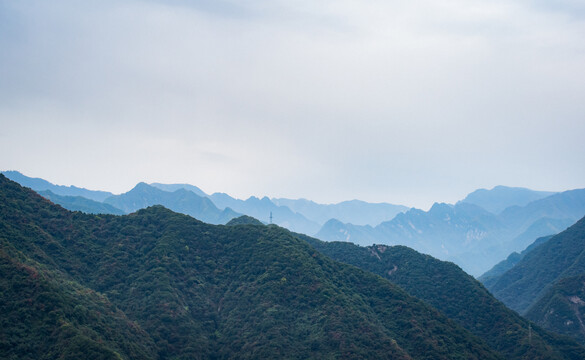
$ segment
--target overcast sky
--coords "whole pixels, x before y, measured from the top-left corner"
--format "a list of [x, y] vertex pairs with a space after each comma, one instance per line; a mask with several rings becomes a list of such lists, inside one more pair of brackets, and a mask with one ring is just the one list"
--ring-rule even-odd
[[374, 0], [296, 1], [266, 0], [249, 1], [113, 0], [88, 1], [0, 0], [0, 170], [15, 170], [56, 183], [123, 193], [139, 182], [190, 183], [209, 193], [220, 191], [241, 198], [252, 196], [306, 198], [325, 203], [354, 199], [401, 204], [427, 209], [433, 202], [456, 202], [474, 189], [505, 185], [557, 191], [585, 187], [585, 3], [580, 0], [462, 0], [378, 1]]

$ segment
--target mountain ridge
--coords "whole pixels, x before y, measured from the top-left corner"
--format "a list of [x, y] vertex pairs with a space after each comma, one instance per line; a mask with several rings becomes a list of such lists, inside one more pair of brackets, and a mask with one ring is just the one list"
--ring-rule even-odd
[[[503, 359], [481, 340], [421, 301], [412, 297], [398, 287], [376, 275], [329, 259], [286, 230], [276, 226], [233, 226], [211, 225], [157, 205], [123, 216], [72, 213], [0, 176], [0, 237], [4, 249], [11, 248], [50, 270], [60, 272], [86, 287], [102, 294], [154, 339], [157, 359], [188, 358], [259, 358], [274, 357], [319, 358], [330, 357], [408, 359]], [[51, 330], [54, 325], [44, 321], [38, 324]], [[87, 322], [88, 329], [97, 325]], [[32, 338], [36, 343], [45, 339]], [[26, 337], [20, 344], [26, 345]]]

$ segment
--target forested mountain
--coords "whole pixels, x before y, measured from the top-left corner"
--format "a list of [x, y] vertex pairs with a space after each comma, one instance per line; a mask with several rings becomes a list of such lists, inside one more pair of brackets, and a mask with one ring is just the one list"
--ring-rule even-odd
[[427, 302], [470, 331], [485, 340], [491, 347], [499, 352], [507, 359], [531, 359], [576, 358], [583, 355], [580, 351], [576, 351], [573, 343], [556, 335], [552, 335], [533, 325], [496, 299], [477, 281], [452, 263], [440, 261], [430, 256], [421, 254], [409, 248], [402, 246], [375, 245], [363, 247], [344, 242], [324, 242], [302, 235], [298, 235], [322, 253], [336, 260], [350, 264], [379, 275], [400, 286], [412, 295]]
[[526, 254], [533, 250], [539, 245], [549, 240], [554, 235], [548, 235], [550, 236], [541, 237], [534, 241], [533, 243], [520, 253], [515, 252], [511, 254], [504, 260], [497, 264], [491, 269], [478, 278], [487, 288], [491, 287], [499, 278], [502, 275], [507, 271], [514, 267], [519, 261], [523, 259]]
[[511, 308], [523, 314], [537, 301], [538, 301], [553, 284], [564, 278], [585, 274], [585, 217], [566, 230], [554, 236], [528, 253], [512, 268], [499, 277], [494, 283], [489, 286], [489, 290], [499, 299]]
[[500, 186], [497, 186], [490, 190], [484, 189], [479, 189], [469, 194], [461, 202], [474, 204], [483, 208], [495, 214], [498, 214], [507, 208], [513, 206], [524, 206], [531, 202], [553, 195], [555, 192], [537, 191], [524, 188]]
[[85, 359], [156, 359], [155, 345], [150, 336], [142, 330], [137, 323], [129, 319], [103, 295], [74, 281], [69, 277], [56, 270], [48, 270], [46, 266], [32, 260], [14, 248], [11, 242], [27, 239], [12, 233], [7, 237], [7, 226], [3, 223], [0, 228], [0, 358], [13, 360], [64, 359], [70, 360]]
[[[397, 286], [371, 273], [333, 261], [287, 231], [275, 226], [253, 225], [218, 226], [203, 223], [190, 217], [156, 206], [126, 216], [92, 215], [67, 211], [0, 175], [0, 241], [2, 292], [1, 319], [20, 320], [14, 327], [1, 330], [11, 334], [18, 329], [18, 336], [2, 336], [0, 358], [25, 358], [31, 354], [37, 359], [74, 358], [83, 348], [87, 359], [132, 359], [285, 358], [476, 359], [504, 359], [482, 341], [431, 307], [407, 294]], [[583, 348], [575, 347], [572, 354], [583, 357]]]
[[274, 198], [272, 200], [275, 204], [289, 207], [292, 211], [300, 213], [306, 217], [320, 224], [324, 224], [332, 218], [342, 223], [350, 223], [354, 225], [363, 225], [376, 226], [382, 222], [391, 220], [399, 213], [407, 211], [409, 208], [405, 206], [386, 203], [370, 203], [358, 200], [345, 201], [335, 204], [319, 204], [309, 200], [303, 199], [296, 199]]
[[232, 219], [226, 224], [227, 226], [244, 225], [264, 225], [263, 223], [256, 219], [252, 217], [246, 215], [242, 215], [242, 216]]
[[557, 333], [570, 336], [578, 340], [581, 344], [585, 344], [585, 274], [581, 275], [560, 279], [549, 288], [536, 303], [533, 304], [526, 313], [525, 317], [550, 330]]
[[112, 193], [103, 191], [95, 191], [73, 186], [69, 186], [55, 185], [43, 179], [37, 178], [32, 178], [24, 175], [17, 171], [3, 171], [2, 174], [8, 178], [20, 184], [25, 187], [28, 187], [36, 191], [44, 191], [48, 190], [57, 195], [66, 196], [80, 196], [92, 200], [100, 202], [113, 195]]
[[67, 196], [57, 195], [48, 190], [43, 191], [37, 191], [40, 195], [56, 204], [60, 205], [65, 208], [71, 211], [79, 211], [94, 214], [102, 214], [123, 215], [125, 212], [109, 204], [91, 200], [81, 196]]
[[216, 207], [208, 198], [199, 196], [192, 192], [181, 188], [173, 192], [164, 191], [144, 183], [139, 183], [136, 187], [126, 193], [109, 197], [104, 202], [122, 210], [126, 213], [130, 213], [153, 205], [162, 205], [174, 211], [189, 215], [202, 221], [214, 224], [224, 224], [231, 219], [241, 215], [229, 208], [221, 210]]
[[373, 228], [338, 223], [325, 225], [316, 236], [327, 241], [341, 240], [342, 236], [355, 243], [362, 244], [382, 243], [389, 245], [405, 245], [443, 260], [453, 261], [469, 273], [478, 277], [513, 252], [525, 249], [535, 238], [561, 232], [585, 215], [585, 188], [556, 194], [532, 202], [522, 207], [518, 206], [509, 207], [498, 215], [493, 214], [476, 205], [462, 201], [455, 205], [443, 204], [434, 204], [428, 212], [415, 209], [399, 214], [390, 221], [384, 222]]
[[[103, 203], [121, 209], [125, 214], [152, 205], [161, 204], [171, 210], [187, 214], [209, 223], [222, 224], [243, 214], [257, 218], [267, 223], [271, 222], [297, 232], [316, 235], [320, 239], [328, 241], [349, 241], [362, 245], [377, 243], [391, 245], [402, 244], [441, 259], [455, 262], [471, 275], [480, 276], [511, 253], [522, 251], [536, 238], [560, 232], [585, 215], [585, 190], [574, 190], [556, 194], [531, 202], [524, 206], [516, 205], [547, 194], [524, 189], [499, 186], [491, 190], [474, 192], [456, 205], [436, 204], [427, 212], [416, 209], [411, 209], [373, 227], [369, 225], [355, 225], [369, 216], [381, 218], [404, 207], [387, 204], [371, 204], [358, 201], [352, 201], [331, 205], [323, 205], [304, 200], [275, 199], [251, 197], [246, 200], [240, 200], [223, 193], [208, 195], [195, 186], [184, 184], [140, 184], [126, 194], [109, 196]], [[52, 198], [68, 209], [88, 212], [115, 213], [115, 210], [84, 202], [80, 199]], [[41, 179], [32, 179], [15, 172], [6, 172], [17, 177], [37, 190], [44, 187], [102, 195], [107, 193], [53, 185]], [[496, 215], [470, 202], [485, 204], [517, 204]], [[353, 217], [353, 223], [331, 218], [321, 226], [320, 221], [333, 214], [343, 218]], [[511, 194], [511, 200], [505, 201], [504, 194]], [[301, 211], [316, 217], [305, 216]]]

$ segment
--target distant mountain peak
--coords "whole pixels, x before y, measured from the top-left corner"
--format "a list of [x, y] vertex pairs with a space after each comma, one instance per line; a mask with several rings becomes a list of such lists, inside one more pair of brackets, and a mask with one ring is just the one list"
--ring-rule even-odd
[[554, 192], [542, 191], [537, 191], [526, 188], [518, 187], [510, 187], [501, 185], [497, 185], [490, 190], [484, 189], [478, 189], [467, 195], [461, 202], [466, 203], [471, 203], [479, 206], [495, 214], [499, 214], [508, 207], [517, 206], [524, 206], [533, 201], [535, 201], [555, 194]]

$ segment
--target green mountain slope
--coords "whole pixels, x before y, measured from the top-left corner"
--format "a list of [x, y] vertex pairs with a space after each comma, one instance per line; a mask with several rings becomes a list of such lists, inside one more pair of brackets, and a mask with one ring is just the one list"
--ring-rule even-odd
[[548, 333], [537, 327], [530, 328], [529, 322], [518, 315], [496, 299], [477, 281], [454, 264], [438, 260], [430, 256], [421, 254], [404, 246], [390, 246], [378, 245], [363, 247], [344, 242], [323, 242], [303, 235], [299, 235], [318, 250], [336, 260], [351, 264], [379, 275], [402, 287], [412, 295], [430, 304], [484, 340], [508, 359], [579, 359], [585, 356], [583, 349], [577, 347], [575, 343]]
[[252, 217], [246, 215], [242, 215], [241, 217], [235, 218], [231, 220], [226, 224], [227, 226], [242, 225], [264, 225], [263, 223], [256, 219]]
[[[239, 225], [233, 226], [213, 226], [157, 206], [125, 216], [93, 215], [69, 212], [0, 176], [0, 233], [4, 240], [1, 250], [13, 256], [17, 253], [52, 272], [58, 273], [82, 287], [101, 294], [155, 342], [157, 359], [271, 358], [490, 359], [501, 358], [482, 341], [435, 310], [381, 277], [329, 259], [284, 229], [274, 226]], [[10, 318], [23, 307], [17, 306], [3, 310], [3, 317]], [[83, 324], [93, 331], [101, 325], [100, 319]], [[25, 317], [21, 325], [28, 330], [36, 320]], [[118, 352], [122, 358], [134, 358], [127, 352]], [[41, 319], [40, 327], [49, 326], [47, 320]], [[120, 337], [138, 346], [131, 338]], [[48, 341], [34, 336], [35, 341]]]
[[1, 204], [3, 217], [0, 221], [0, 358], [5, 359], [113, 359], [156, 359], [155, 344], [149, 335], [135, 322], [129, 319], [102, 294], [81, 285], [66, 274], [34, 261], [31, 257], [44, 258], [42, 253], [26, 255], [27, 251], [23, 252], [17, 250], [13, 244], [29, 241], [31, 236], [45, 237], [36, 226], [17, 214], [13, 214], [12, 221], [22, 222], [12, 226], [11, 221], [6, 221], [5, 211], [12, 208]]
[[557, 333], [567, 335], [576, 338], [580, 343], [585, 344], [585, 275], [573, 276], [575, 277], [564, 278], [555, 283], [527, 312], [525, 316], [540, 325], [547, 329]]
[[548, 235], [550, 236], [541, 237], [535, 240], [533, 243], [520, 253], [515, 252], [511, 254], [504, 260], [497, 264], [491, 269], [477, 279], [482, 282], [488, 288], [494, 284], [498, 281], [499, 277], [512, 268], [526, 256], [526, 254], [535, 249], [539, 245], [549, 240], [554, 235]]
[[548, 288], [560, 279], [577, 275], [585, 274], [585, 217], [566, 230], [556, 235], [530, 252], [511, 269], [504, 273], [489, 289], [495, 296], [511, 308], [523, 314], [527, 311], [530, 306], [540, 299]]

